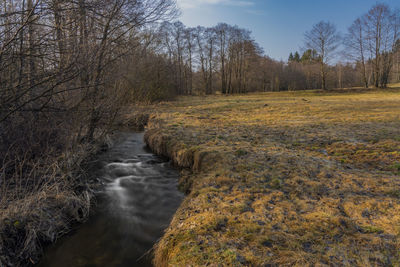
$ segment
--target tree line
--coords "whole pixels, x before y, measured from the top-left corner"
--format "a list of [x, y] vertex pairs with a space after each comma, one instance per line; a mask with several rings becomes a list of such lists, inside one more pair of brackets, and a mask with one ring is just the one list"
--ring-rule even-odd
[[375, 4], [366, 14], [356, 19], [344, 35], [340, 34], [333, 23], [322, 21], [316, 24], [304, 34], [304, 45], [301, 53], [297, 52], [290, 54], [287, 62], [274, 60], [265, 55], [258, 43], [253, 39], [249, 30], [221, 23], [213, 27], [205, 28], [200, 26], [194, 28], [186, 27], [181, 22], [165, 23], [156, 30], [157, 39], [155, 51], [162, 54], [174, 71], [172, 77], [175, 94], [211, 94], [217, 92], [224, 94], [266, 91], [340, 88], [357, 86], [385, 88], [390, 81], [399, 81], [399, 68], [400, 43], [399, 39], [400, 17], [398, 10], [394, 10], [385, 4]]
[[[311, 31], [305, 33], [305, 46], [306, 50], [302, 56], [297, 52], [289, 54], [288, 68], [293, 70], [296, 74], [293, 79], [298, 82], [303, 81], [301, 88], [339, 88], [356, 86], [385, 88], [389, 82], [400, 82], [400, 10], [395, 10], [385, 4], [376, 4], [365, 14], [356, 19], [348, 29], [344, 36], [338, 33], [335, 26], [331, 23], [322, 21], [314, 25]], [[318, 81], [312, 87], [309, 83], [311, 72]], [[343, 59], [345, 63], [340, 61], [334, 65], [328, 65], [333, 59]], [[320, 75], [315, 75], [318, 71]]]
[[395, 64], [397, 68], [397, 78], [398, 80], [400, 43], [400, 11], [391, 9], [388, 5], [382, 4], [377, 4], [361, 17], [357, 18], [349, 28], [344, 40], [347, 51], [347, 55], [355, 60], [360, 66], [360, 71], [362, 78], [363, 85], [367, 88], [371, 85], [378, 87], [385, 88], [390, 80], [390, 75]]
[[[335, 26], [331, 23], [322, 21], [314, 25], [311, 31], [305, 33], [305, 46], [316, 54], [314, 60], [320, 66], [321, 89], [326, 89], [327, 77], [329, 69], [328, 63], [334, 58], [340, 57], [346, 60], [348, 66], [350, 63], [357, 72], [351, 75], [358, 78], [349, 86], [363, 86], [367, 88], [372, 85], [377, 88], [385, 88], [391, 80], [398, 81], [400, 42], [400, 12], [391, 8], [385, 4], [375, 4], [367, 13], [356, 19], [348, 29], [346, 34], [342, 36], [338, 33]], [[343, 80], [342, 64], [336, 64], [338, 83], [340, 88]], [[289, 56], [289, 62], [300, 62], [299, 57], [295, 55]], [[338, 49], [342, 44], [343, 52]], [[395, 71], [392, 70], [396, 67]]]
[[179, 95], [202, 94], [211, 94], [216, 92], [217, 88], [223, 93], [244, 93], [252, 90], [256, 90], [256, 87], [261, 84], [259, 76], [255, 75], [257, 71], [255, 63], [260, 63], [263, 56], [263, 52], [259, 45], [252, 39], [250, 31], [234, 26], [229, 25], [225, 23], [221, 23], [214, 27], [205, 28], [200, 26], [191, 28], [178, 21], [179, 22], [164, 22], [151, 32], [153, 36], [153, 42], [147, 51], [155, 54], [162, 55], [166, 63], [170, 66], [172, 75], [170, 78], [173, 83], [174, 93]]

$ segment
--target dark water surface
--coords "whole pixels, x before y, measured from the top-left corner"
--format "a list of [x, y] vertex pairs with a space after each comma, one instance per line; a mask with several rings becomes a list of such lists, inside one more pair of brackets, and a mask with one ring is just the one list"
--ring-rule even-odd
[[152, 266], [150, 256], [143, 256], [157, 241], [162, 235], [183, 198], [183, 194], [177, 190], [178, 172], [171, 167], [169, 163], [151, 153], [145, 146], [142, 133], [127, 133], [122, 135], [122, 140], [107, 152], [99, 156], [98, 161], [94, 164], [93, 171], [95, 175], [104, 181], [106, 185], [103, 191], [98, 194], [98, 204], [95, 214], [72, 234], [59, 240], [56, 244], [49, 247], [45, 252], [44, 258], [38, 266], [42, 267], [49, 266], [53, 267], [106, 266]]

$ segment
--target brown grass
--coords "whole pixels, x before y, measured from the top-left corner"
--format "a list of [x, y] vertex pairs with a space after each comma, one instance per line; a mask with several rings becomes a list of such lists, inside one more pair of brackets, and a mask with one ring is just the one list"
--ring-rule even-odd
[[76, 135], [71, 134], [71, 129], [66, 129], [64, 124], [58, 127], [45, 120], [32, 120], [26, 119], [25, 123], [11, 124], [1, 132], [0, 139], [2, 143], [0, 153], [2, 161], [0, 165], [0, 266], [28, 266], [37, 263], [40, 257], [44, 246], [55, 241], [61, 236], [69, 232], [75, 223], [84, 221], [88, 216], [93, 195], [92, 190], [95, 185], [89, 178], [84, 169], [89, 159], [98, 149], [98, 144], [80, 143], [76, 141]]
[[146, 137], [147, 142], [157, 153], [171, 157], [177, 165], [191, 168], [190, 172], [184, 169], [180, 184], [188, 194], [162, 239], [157, 245], [155, 262], [157, 266], [216, 266], [220, 264], [232, 266], [347, 266], [399, 266], [400, 201], [400, 92], [397, 88], [384, 91], [369, 90], [342, 92], [293, 92], [256, 94], [232, 96], [184, 97], [175, 102], [160, 104], [151, 119]]

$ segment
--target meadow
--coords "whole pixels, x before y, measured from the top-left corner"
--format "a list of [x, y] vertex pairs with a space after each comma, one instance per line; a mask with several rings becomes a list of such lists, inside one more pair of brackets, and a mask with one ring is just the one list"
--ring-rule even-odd
[[281, 266], [398, 266], [400, 262], [399, 253], [400, 215], [400, 89], [394, 87], [383, 90], [369, 90], [359, 89], [328, 91], [276, 92], [229, 96], [181, 97], [174, 101], [159, 104], [151, 108], [149, 122], [145, 138], [149, 146], [157, 153], [171, 158], [176, 165], [182, 167], [180, 185], [187, 195], [164, 236], [155, 247], [155, 265], [163, 266]]

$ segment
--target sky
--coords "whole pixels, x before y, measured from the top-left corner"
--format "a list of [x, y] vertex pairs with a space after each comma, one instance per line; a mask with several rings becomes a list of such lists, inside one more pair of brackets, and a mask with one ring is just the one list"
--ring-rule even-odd
[[[300, 51], [303, 46], [304, 37], [304, 33], [312, 28], [314, 24], [322, 20], [331, 22], [335, 24], [339, 32], [344, 34], [355, 19], [368, 11], [378, 1], [374, 0], [177, 0], [182, 12], [180, 19], [184, 24], [190, 27], [199, 26], [213, 26], [220, 22], [223, 22], [241, 27], [252, 31], [254, 39], [264, 48], [265, 54], [277, 60], [286, 60], [291, 52]], [[400, 8], [400, 0], [386, 0], [379, 3], [385, 3], [395, 8]]]

